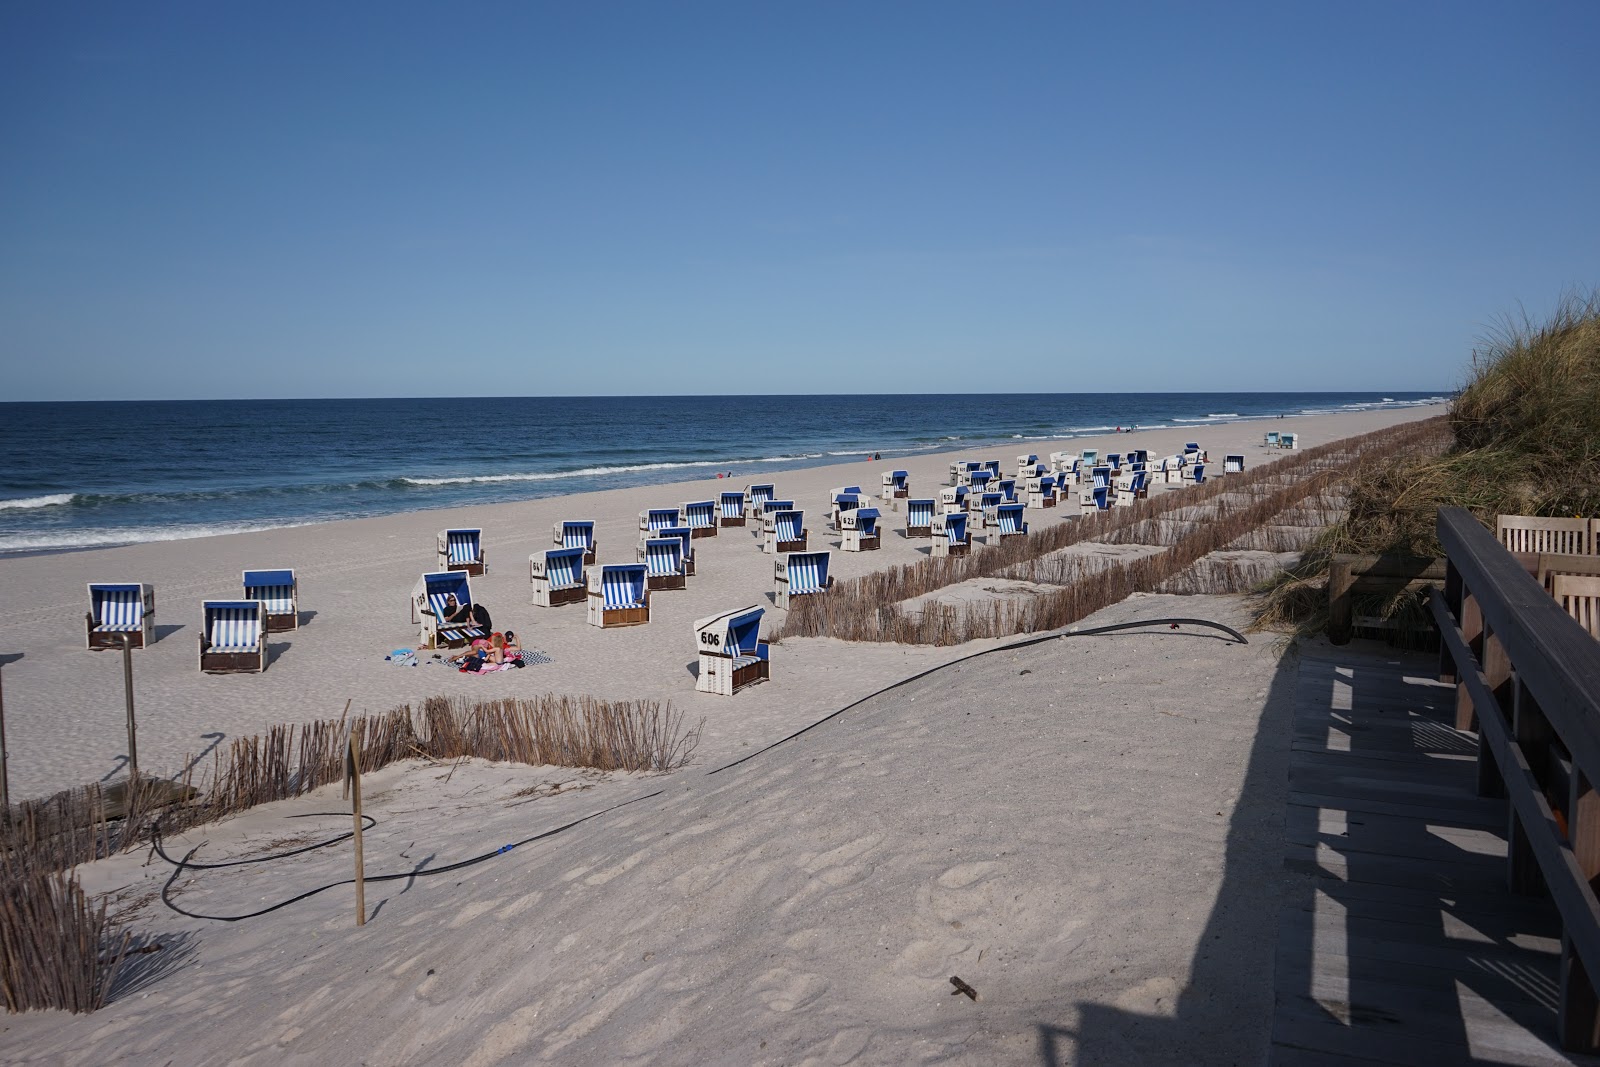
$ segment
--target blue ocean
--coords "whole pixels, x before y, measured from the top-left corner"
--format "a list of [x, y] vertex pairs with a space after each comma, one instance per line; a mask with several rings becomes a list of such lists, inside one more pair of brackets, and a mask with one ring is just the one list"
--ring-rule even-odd
[[65, 550], [198, 536], [700, 478], [721, 470], [743, 478], [774, 469], [835, 463], [1025, 441], [1049, 442], [1126, 427], [1196, 426], [1239, 419], [1440, 403], [1442, 395], [1411, 393], [1132, 393], [1128, 394], [1026, 394], [298, 400], [40, 403], [0, 403], [0, 445], [7, 462], [0, 472], [0, 555]]

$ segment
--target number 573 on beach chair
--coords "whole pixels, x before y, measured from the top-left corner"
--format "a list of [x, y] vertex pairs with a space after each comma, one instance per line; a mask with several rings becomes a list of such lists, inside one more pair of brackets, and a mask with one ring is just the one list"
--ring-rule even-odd
[[270, 570], [247, 570], [242, 573], [243, 599], [262, 601], [266, 614], [266, 627], [268, 632], [282, 632], [296, 630], [298, 626], [297, 584], [293, 569], [274, 569]]
[[581, 546], [569, 548], [556, 548], [530, 554], [530, 579], [533, 589], [533, 603], [538, 606], [553, 607], [583, 602], [586, 596], [585, 551]]
[[482, 529], [442, 529], [437, 536], [437, 549], [438, 565], [441, 570], [461, 571], [473, 576], [486, 574], [486, 557], [482, 544]]
[[775, 562], [775, 604], [781, 608], [789, 608], [794, 597], [823, 594], [829, 587], [832, 580], [829, 574], [830, 551], [813, 552], [794, 552]]
[[127, 635], [131, 648], [146, 648], [153, 640], [154, 589], [152, 585], [136, 583], [88, 583], [89, 609], [86, 615], [87, 649], [121, 649], [123, 636]]
[[646, 567], [642, 564], [622, 564], [618, 565], [605, 565], [589, 572], [587, 619], [589, 624], [603, 628], [642, 624], [648, 623], [650, 618], [650, 595], [647, 583]]
[[769, 643], [759, 640], [759, 626], [765, 610], [757, 605], [697, 620], [695, 624], [699, 659], [695, 691], [730, 696], [748, 686], [770, 678]]
[[199, 639], [199, 670], [208, 673], [259, 673], [266, 668], [265, 611], [261, 601], [206, 601], [202, 603], [203, 623]]

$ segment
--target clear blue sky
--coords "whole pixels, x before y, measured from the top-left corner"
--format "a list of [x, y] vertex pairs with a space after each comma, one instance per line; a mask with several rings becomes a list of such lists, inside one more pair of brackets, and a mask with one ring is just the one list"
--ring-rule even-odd
[[537, 394], [1209, 389], [1433, 389], [1456, 384], [1476, 338], [1504, 312], [1546, 312], [1564, 289], [1600, 285], [1600, 2], [983, 4], [977, 3], [26, 3], [0, 6], [0, 365], [5, 399]]

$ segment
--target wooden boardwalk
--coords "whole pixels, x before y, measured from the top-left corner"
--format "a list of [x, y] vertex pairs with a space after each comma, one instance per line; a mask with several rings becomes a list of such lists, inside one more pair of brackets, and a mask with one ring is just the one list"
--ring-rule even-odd
[[1435, 682], [1437, 657], [1396, 653], [1362, 644], [1306, 648], [1299, 664], [1290, 766], [1285, 863], [1292, 879], [1278, 934], [1271, 1062], [1289, 1067], [1357, 1067], [1361, 1064], [1559, 1064], [1594, 1060], [1569, 1058], [1555, 1045], [1560, 935], [1554, 906], [1507, 891], [1506, 802], [1479, 798], [1476, 791], [1476, 736], [1453, 729], [1455, 687]]

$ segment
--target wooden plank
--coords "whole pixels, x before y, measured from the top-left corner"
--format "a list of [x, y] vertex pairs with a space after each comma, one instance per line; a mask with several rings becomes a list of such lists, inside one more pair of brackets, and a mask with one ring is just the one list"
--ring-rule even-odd
[[1352, 925], [1368, 919], [1399, 923], [1408, 923], [1437, 928], [1450, 921], [1459, 921], [1503, 942], [1520, 937], [1556, 940], [1560, 935], [1559, 915], [1545, 903], [1517, 897], [1510, 901], [1492, 896], [1445, 898], [1440, 896], [1399, 898], [1392, 887], [1327, 880], [1317, 881], [1318, 890], [1308, 898], [1283, 905], [1303, 911], [1341, 915]]
[[[1331, 874], [1310, 877], [1304, 883], [1301, 911], [1315, 907], [1322, 898], [1341, 904], [1363, 905], [1380, 902], [1423, 909], [1428, 908], [1466, 915], [1494, 912], [1502, 915], [1509, 925], [1520, 915], [1556, 914], [1550, 902], [1531, 898], [1513, 898], [1499, 885], [1475, 889], [1469, 886], [1451, 893], [1441, 893], [1436, 890], [1361, 882], [1349, 882]], [[1545, 920], [1537, 920], [1530, 920], [1530, 926]]]
[[[1474, 762], [1441, 759], [1411, 752], [1388, 751], [1387, 758], [1373, 757], [1362, 751], [1342, 752], [1304, 748], [1296, 750], [1291, 746], [1291, 769], [1326, 770], [1349, 774], [1358, 773], [1383, 777], [1397, 776], [1412, 782], [1422, 781], [1445, 785], [1458, 784], [1464, 795], [1470, 795], [1476, 774]], [[1404, 757], [1409, 766], [1403, 771], [1396, 770], [1391, 764]]]
[[1442, 762], [1453, 762], [1461, 764], [1467, 773], [1473, 773], [1477, 752], [1455, 752], [1436, 749], [1375, 749], [1360, 747], [1362, 741], [1356, 738], [1354, 748], [1339, 748], [1340, 743], [1350, 743], [1352, 739], [1335, 737], [1318, 739], [1305, 736], [1297, 730], [1290, 746], [1292, 756], [1301, 753], [1327, 753], [1356, 756], [1365, 759], [1394, 763], [1413, 764], [1425, 767]]
[[1279, 1019], [1273, 1029], [1273, 1045], [1375, 1059], [1383, 1063], [1437, 1067], [1504, 1065], [1508, 1067], [1569, 1067], [1572, 1061], [1547, 1045], [1540, 1044], [1523, 1028], [1501, 1028], [1476, 1036], [1471, 1047], [1465, 1041], [1445, 1042], [1435, 1035], [1421, 1037], [1364, 1027], [1350, 1027], [1334, 1021], [1314, 1021], [1298, 1019]]
[[1283, 913], [1280, 935], [1291, 942], [1303, 938], [1307, 944], [1314, 944], [1318, 953], [1331, 953], [1355, 958], [1403, 962], [1466, 974], [1480, 963], [1538, 969], [1554, 978], [1559, 965], [1560, 940], [1520, 934], [1521, 943], [1498, 943], [1464, 922], [1437, 925], [1431, 928], [1412, 923], [1372, 919], [1355, 922], [1334, 910], [1320, 912], [1297, 909]]
[[1291, 870], [1328, 875], [1347, 880], [1434, 891], [1444, 895], [1459, 893], [1491, 893], [1496, 886], [1503, 885], [1504, 862], [1485, 858], [1476, 862], [1418, 861], [1397, 857], [1359, 853], [1347, 854], [1326, 846], [1290, 844], [1285, 848], [1284, 865]]
[[1426, 820], [1374, 814], [1321, 813], [1319, 809], [1291, 808], [1286, 819], [1285, 834], [1287, 842], [1304, 845], [1324, 844], [1345, 851], [1356, 851], [1406, 858], [1452, 860], [1480, 859], [1502, 861], [1507, 856], [1507, 844], [1504, 838], [1486, 831], [1441, 826]]
[[1413, 803], [1385, 800], [1369, 797], [1354, 797], [1297, 790], [1291, 790], [1288, 795], [1289, 803], [1329, 810], [1353, 812], [1361, 811], [1400, 815], [1450, 823], [1459, 826], [1504, 828], [1506, 817], [1503, 804], [1475, 797], [1473, 803], [1460, 805]]

